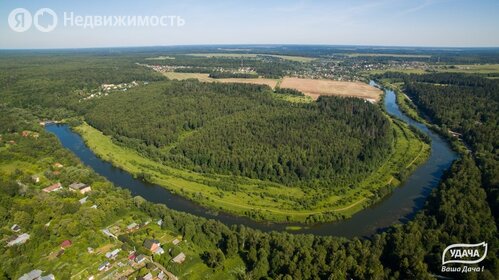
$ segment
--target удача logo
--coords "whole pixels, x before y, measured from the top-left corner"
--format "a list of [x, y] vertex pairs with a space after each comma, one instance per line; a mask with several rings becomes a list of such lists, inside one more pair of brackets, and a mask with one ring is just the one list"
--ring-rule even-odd
[[484, 242], [476, 244], [454, 244], [449, 246], [443, 251], [442, 256], [442, 265], [454, 263], [465, 264], [476, 264], [484, 260], [487, 254], [488, 244]]

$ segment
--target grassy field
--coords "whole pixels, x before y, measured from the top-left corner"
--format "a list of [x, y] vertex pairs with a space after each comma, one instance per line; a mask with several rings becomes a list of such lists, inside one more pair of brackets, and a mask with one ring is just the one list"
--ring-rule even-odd
[[[103, 159], [133, 174], [145, 173], [150, 175], [152, 182], [165, 187], [171, 191], [212, 209], [249, 217], [254, 219], [281, 222], [289, 221], [304, 222], [311, 216], [332, 214], [336, 217], [347, 217], [371, 204], [374, 198], [373, 194], [377, 189], [396, 186], [398, 182], [394, 177], [400, 169], [411, 168], [425, 160], [429, 150], [429, 146], [418, 139], [414, 135], [404, 124], [395, 122], [394, 129], [397, 136], [394, 144], [395, 148], [393, 153], [387, 156], [386, 162], [354, 188], [343, 186], [326, 190], [303, 189], [299, 187], [287, 187], [274, 183], [240, 177], [219, 175], [206, 175], [163, 165], [144, 157], [132, 150], [124, 148], [113, 143], [111, 138], [88, 125], [84, 124], [75, 128], [82, 136], [90, 148]], [[239, 191], [226, 191], [218, 187], [222, 182], [237, 183]], [[313, 200], [318, 202], [306, 210], [298, 202], [303, 200]]]
[[298, 56], [277, 55], [267, 54], [249, 54], [229, 53], [194, 53], [192, 54], [188, 54], [192, 56], [205, 57], [219, 57], [240, 58], [255, 58], [263, 56], [269, 56], [284, 59], [282, 60], [287, 60], [297, 62], [301, 62], [305, 63], [310, 62], [316, 59], [317, 58]]
[[435, 67], [435, 71], [440, 72], [463, 73], [467, 73], [486, 74], [499, 73], [499, 64], [473, 64], [471, 65], [457, 65], [441, 66]]
[[[473, 64], [471, 65], [429, 65], [428, 70], [422, 69], [400, 69], [392, 68], [381, 70], [375, 70], [369, 71], [366, 73], [375, 74], [381, 74], [387, 72], [399, 72], [409, 74], [422, 74], [432, 72], [442, 72], [455, 73], [478, 74], [494, 74], [499, 75], [499, 64]], [[493, 78], [498, 78], [496, 77], [490, 77]]]
[[360, 82], [350, 82], [327, 80], [308, 79], [289, 77], [285, 77], [279, 86], [282, 88], [291, 88], [302, 92], [306, 95], [309, 96], [315, 100], [322, 95], [350, 96], [363, 98], [374, 101], [378, 101], [382, 93], [382, 91], [376, 88]]

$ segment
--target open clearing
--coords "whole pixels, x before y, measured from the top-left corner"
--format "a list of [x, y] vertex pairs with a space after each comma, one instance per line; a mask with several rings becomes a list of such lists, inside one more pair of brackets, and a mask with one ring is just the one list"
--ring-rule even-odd
[[155, 57], [145, 58], [145, 60], [171, 60], [175, 59], [174, 57], [166, 56], [157, 56], [159, 57]]
[[[346, 186], [338, 186], [333, 189], [303, 189], [299, 187], [288, 187], [275, 183], [241, 177], [223, 175], [198, 173], [161, 164], [145, 157], [135, 151], [119, 146], [113, 142], [111, 138], [87, 124], [80, 125], [76, 129], [82, 136], [89, 147], [101, 158], [132, 174], [147, 173], [151, 178], [151, 182], [165, 187], [175, 193], [192, 200], [199, 204], [212, 209], [249, 217], [256, 220], [262, 220], [278, 222], [306, 222], [309, 217], [323, 216], [325, 220], [347, 218], [374, 202], [373, 194], [380, 188], [393, 187], [400, 183], [395, 177], [398, 171], [407, 168], [411, 170], [424, 161], [429, 153], [429, 145], [416, 138], [414, 133], [404, 124], [394, 120], [394, 132], [396, 136], [392, 153], [386, 156], [386, 162], [353, 188]], [[228, 191], [217, 187], [222, 181], [238, 181], [238, 191]], [[297, 201], [311, 199], [320, 197], [315, 205], [306, 209], [302, 208]]]
[[333, 95], [347, 97], [357, 97], [366, 99], [373, 102], [379, 101], [382, 91], [365, 83], [359, 82], [336, 81], [332, 80], [304, 79], [302, 78], [286, 77], [281, 80], [264, 78], [252, 78], [248, 79], [244, 78], [237, 78], [215, 79], [209, 77], [209, 74], [201, 73], [190, 73], [164, 72], [163, 75], [170, 79], [184, 80], [187, 79], [196, 79], [202, 82], [242, 83], [246, 83], [266, 85], [274, 89], [278, 84], [282, 88], [291, 88], [302, 92], [307, 96], [311, 97], [313, 100], [317, 100], [320, 95]]
[[390, 68], [382, 70], [376, 70], [366, 71], [367, 73], [374, 74], [382, 74], [386, 72], [399, 72], [409, 74], [420, 74], [436, 72], [458, 73], [475, 74], [492, 74], [499, 75], [499, 64], [472, 64], [468, 65], [446, 65], [430, 66], [427, 70], [419, 68], [420, 69], [410, 69], [412, 68], [404, 69]]
[[174, 79], [180, 80], [191, 79], [197, 79], [202, 82], [210, 82], [233, 83], [247, 83], [256, 84], [267, 85], [272, 88], [275, 88], [279, 80], [278, 79], [256, 78], [229, 78], [219, 79], [209, 78], [209, 74], [201, 73], [189, 73], [167, 72], [162, 73], [168, 78], [173, 80]]
[[254, 58], [266, 56], [274, 57], [296, 62], [310, 62], [316, 59], [317, 58], [298, 56], [277, 55], [271, 54], [253, 54], [249, 53], [249, 54], [227, 53], [195, 53], [191, 54], [187, 54], [191, 56], [206, 57], [217, 57], [238, 58]]
[[328, 96], [332, 95], [339, 96], [347, 96], [363, 98], [372, 101], [378, 101], [382, 93], [381, 90], [364, 83], [358, 82], [349, 82], [328, 80], [306, 79], [301, 78], [285, 77], [279, 86], [282, 88], [288, 88], [300, 91], [316, 100], [319, 96], [323, 95]]

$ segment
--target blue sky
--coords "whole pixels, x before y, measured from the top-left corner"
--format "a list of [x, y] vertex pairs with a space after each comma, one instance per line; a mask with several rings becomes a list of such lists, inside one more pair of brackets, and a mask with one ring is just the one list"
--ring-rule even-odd
[[[458, 0], [278, 0], [251, 0], [216, 0], [212, 1], [190, 0], [153, 0], [131, 1], [127, 0], [47, 1], [0, 0], [0, 48], [68, 48], [91, 47], [132, 46], [149, 46], [191, 44], [320, 44], [343, 45], [426, 46], [472, 47], [477, 46], [499, 46], [499, 0], [474, 1]], [[183, 27], [107, 27], [85, 28], [73, 26], [64, 26], [63, 12], [84, 16], [179, 16], [186, 20]], [[8, 22], [9, 15], [14, 8], [24, 8], [30, 11], [32, 15], [40, 8], [49, 8], [55, 11], [58, 17], [58, 25], [53, 31], [46, 33], [40, 32], [33, 26], [25, 32], [15, 32], [10, 29]]]

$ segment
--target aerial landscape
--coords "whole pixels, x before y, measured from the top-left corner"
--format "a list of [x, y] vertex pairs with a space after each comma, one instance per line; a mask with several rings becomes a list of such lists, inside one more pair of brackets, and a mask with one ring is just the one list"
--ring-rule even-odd
[[499, 3], [492, 1], [431, 0], [285, 1], [119, 1], [68, 3], [53, 0], [0, 2], [0, 186], [0, 279], [288, 279], [499, 279], [499, 162]]

